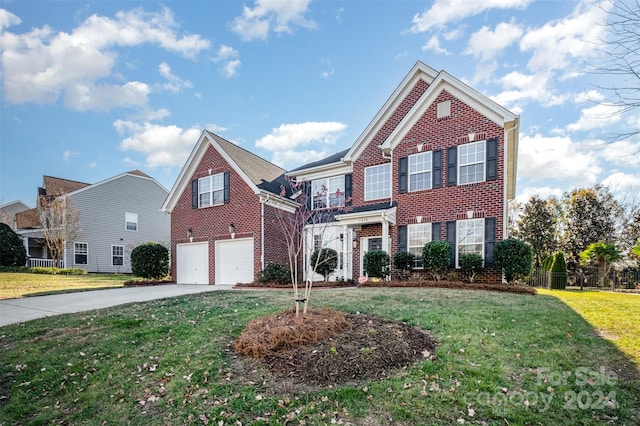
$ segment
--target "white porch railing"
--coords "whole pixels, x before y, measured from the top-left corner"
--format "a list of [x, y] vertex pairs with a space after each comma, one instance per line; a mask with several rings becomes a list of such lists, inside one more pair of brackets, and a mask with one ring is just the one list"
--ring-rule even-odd
[[[54, 267], [54, 263], [55, 261], [56, 260], [52, 259], [32, 258], [28, 258], [28, 267]], [[62, 268], [64, 268], [64, 261], [60, 260], [58, 263], [57, 267]]]

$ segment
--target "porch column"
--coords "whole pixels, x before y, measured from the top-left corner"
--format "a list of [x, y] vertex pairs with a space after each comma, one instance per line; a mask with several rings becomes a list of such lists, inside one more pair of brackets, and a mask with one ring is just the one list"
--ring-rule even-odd
[[349, 279], [348, 275], [350, 275], [348, 265], [349, 265], [348, 244], [350, 239], [349, 230], [347, 226], [343, 224], [342, 235], [343, 233], [342, 248], [342, 263], [343, 279]]
[[387, 218], [383, 218], [382, 221], [382, 250], [386, 252], [386, 253], [390, 255], [389, 250], [389, 222], [385, 219]]

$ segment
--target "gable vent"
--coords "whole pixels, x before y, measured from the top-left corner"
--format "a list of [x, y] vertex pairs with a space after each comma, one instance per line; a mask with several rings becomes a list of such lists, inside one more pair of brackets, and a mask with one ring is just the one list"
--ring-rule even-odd
[[438, 103], [437, 108], [437, 119], [449, 117], [451, 114], [451, 101], [449, 100]]

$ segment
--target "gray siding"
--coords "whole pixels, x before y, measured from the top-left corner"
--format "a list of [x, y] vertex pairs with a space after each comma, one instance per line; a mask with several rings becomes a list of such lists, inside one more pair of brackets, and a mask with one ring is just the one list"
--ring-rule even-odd
[[[74, 242], [68, 242], [66, 253], [66, 267], [81, 267], [89, 272], [112, 273], [131, 273], [130, 255], [133, 248], [143, 243], [152, 241], [161, 243], [168, 247], [170, 242], [170, 216], [159, 211], [168, 193], [153, 179], [127, 174], [70, 194], [75, 207], [80, 213], [80, 224], [83, 235], [77, 240], [88, 244], [88, 265], [76, 265], [74, 261]], [[112, 245], [124, 246], [124, 261], [122, 266], [113, 266], [112, 261]], [[125, 226], [125, 212], [138, 214], [138, 231], [127, 230]]]

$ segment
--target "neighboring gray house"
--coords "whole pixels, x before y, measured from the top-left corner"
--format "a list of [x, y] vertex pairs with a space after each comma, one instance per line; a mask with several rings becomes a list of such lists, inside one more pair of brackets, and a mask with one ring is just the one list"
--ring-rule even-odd
[[32, 208], [20, 200], [10, 202], [6, 203], [0, 205], [0, 222], [5, 223], [10, 226], [12, 230], [16, 231], [17, 227], [16, 222], [16, 214], [28, 210]]
[[[39, 196], [52, 197], [67, 194], [80, 214], [81, 237], [76, 241], [68, 243], [63, 259], [65, 267], [85, 268], [88, 272], [111, 273], [131, 273], [130, 255], [133, 248], [141, 244], [152, 241], [169, 246], [170, 236], [170, 216], [161, 212], [160, 208], [168, 194], [168, 190], [151, 177], [135, 169], [135, 171], [123, 173], [95, 184], [82, 184], [80, 188], [70, 191], [47, 189], [46, 185], [67, 184], [71, 181], [48, 177], [43, 180], [43, 188], [39, 188]], [[43, 244], [42, 235], [36, 235], [41, 227], [39, 223], [29, 229], [17, 230], [27, 241], [25, 245], [32, 251], [33, 241]], [[34, 216], [34, 212], [22, 212], [25, 217]], [[35, 259], [29, 259], [32, 267], [39, 263]], [[46, 257], [46, 248], [43, 248], [44, 256], [40, 255]]]

